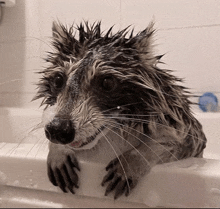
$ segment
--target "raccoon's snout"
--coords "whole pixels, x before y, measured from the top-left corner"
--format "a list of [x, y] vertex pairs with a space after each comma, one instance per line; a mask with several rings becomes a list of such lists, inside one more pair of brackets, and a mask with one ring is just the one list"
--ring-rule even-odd
[[75, 134], [75, 130], [73, 126], [72, 121], [68, 119], [62, 119], [58, 117], [55, 117], [50, 123], [45, 126], [45, 134], [46, 136], [51, 142], [56, 143], [67, 144], [73, 141], [74, 139]]

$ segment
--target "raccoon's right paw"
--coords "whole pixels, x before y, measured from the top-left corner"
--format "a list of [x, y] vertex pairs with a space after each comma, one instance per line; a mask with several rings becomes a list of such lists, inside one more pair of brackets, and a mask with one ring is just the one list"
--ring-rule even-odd
[[77, 159], [74, 154], [75, 153], [71, 150], [50, 150], [47, 159], [47, 171], [49, 179], [54, 186], [59, 186], [62, 191], [66, 193], [68, 192], [67, 189], [72, 193], [75, 194], [74, 190], [73, 190], [75, 186], [75, 188], [79, 188], [78, 183], [78, 176], [75, 170], [75, 167], [79, 172], [80, 170], [79, 165]]

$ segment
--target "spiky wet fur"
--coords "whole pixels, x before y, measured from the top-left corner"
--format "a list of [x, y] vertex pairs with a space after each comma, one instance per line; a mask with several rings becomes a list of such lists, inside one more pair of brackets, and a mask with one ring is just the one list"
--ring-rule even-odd
[[[43, 76], [38, 85], [39, 89], [35, 99], [43, 98], [42, 104], [46, 104], [46, 109], [54, 107], [54, 116], [65, 118], [73, 121], [76, 132], [75, 140], [81, 140], [85, 141], [92, 135], [103, 127], [120, 135], [122, 139], [130, 143], [128, 138], [136, 138], [140, 145], [134, 147], [131, 143], [131, 150], [121, 154], [107, 166], [108, 173], [103, 180], [102, 184], [109, 182], [106, 191], [106, 196], [110, 191], [115, 190], [115, 199], [124, 192], [128, 194], [142, 176], [150, 171], [150, 168], [156, 164], [168, 162], [190, 157], [201, 157], [206, 143], [206, 139], [200, 124], [194, 117], [190, 109], [190, 93], [181, 85], [182, 80], [172, 75], [170, 70], [161, 69], [157, 66], [162, 56], [155, 56], [152, 49], [152, 40], [154, 31], [152, 23], [144, 30], [133, 36], [133, 31], [129, 33], [128, 28], [113, 34], [112, 28], [105, 32], [101, 32], [101, 22], [90, 25], [87, 21], [75, 27], [73, 26], [68, 29], [60, 23], [53, 23], [53, 40], [54, 52], [50, 52], [46, 60], [50, 65], [41, 72]], [[64, 87], [56, 91], [53, 85], [54, 78], [59, 73], [63, 75], [65, 82]], [[110, 76], [116, 86], [109, 92], [102, 89], [102, 81]], [[54, 185], [58, 185], [65, 191], [64, 187], [69, 185], [62, 186], [49, 176]], [[54, 159], [49, 156], [50, 164]], [[103, 132], [103, 139], [108, 139]], [[78, 39], [74, 32], [78, 33]]]

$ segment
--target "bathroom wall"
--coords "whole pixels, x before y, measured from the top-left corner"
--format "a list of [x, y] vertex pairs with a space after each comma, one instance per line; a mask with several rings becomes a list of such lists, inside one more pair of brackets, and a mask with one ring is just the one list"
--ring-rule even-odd
[[165, 54], [163, 60], [166, 64], [163, 67], [173, 70], [175, 75], [185, 78], [185, 85], [191, 88], [193, 92], [199, 94], [209, 91], [216, 93], [219, 98], [220, 86], [220, 60], [219, 56], [220, 52], [220, 0], [130, 0], [35, 0], [17, 0], [15, 6], [11, 8], [4, 8], [4, 16], [0, 26], [0, 106], [38, 106], [40, 101], [30, 102], [30, 101], [36, 91], [34, 84], [39, 76], [36, 72], [46, 66], [42, 59], [46, 55], [45, 51], [51, 50], [50, 43], [51, 30], [52, 20], [59, 20], [68, 26], [74, 22], [79, 23], [82, 19], [91, 21], [102, 20], [103, 30], [106, 30], [109, 26], [115, 25], [115, 31], [128, 25], [135, 26], [135, 31], [144, 29], [152, 19], [156, 22], [155, 26], [157, 30], [155, 37], [155, 52]]
[[40, 38], [38, 19], [39, 15], [38, 16], [39, 6], [38, 1], [28, 0], [17, 0], [15, 7], [2, 7], [2, 13], [3, 13], [0, 25], [0, 106], [13, 106], [17, 107], [27, 105], [34, 105], [30, 103], [31, 99], [35, 90], [35, 87], [32, 82], [36, 82], [37, 75], [35, 71], [40, 69], [42, 60], [39, 58], [40, 52], [40, 47], [41, 43], [38, 39]]

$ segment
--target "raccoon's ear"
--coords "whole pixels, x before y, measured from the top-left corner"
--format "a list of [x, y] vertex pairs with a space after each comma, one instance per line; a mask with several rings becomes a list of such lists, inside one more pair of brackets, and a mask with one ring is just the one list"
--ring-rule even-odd
[[79, 53], [80, 47], [79, 43], [75, 38], [73, 34], [73, 26], [68, 29], [65, 26], [58, 22], [53, 22], [52, 30], [53, 36], [54, 41], [53, 42], [54, 47], [55, 47], [61, 57], [62, 54], [66, 56], [66, 55], [70, 55], [73, 57], [77, 57], [78, 53]]
[[54, 38], [55, 39], [59, 41], [60, 42], [64, 41], [65, 38], [67, 38], [67, 31], [64, 26], [59, 23], [58, 23], [54, 21], [53, 20], [52, 29], [52, 34]]
[[139, 55], [142, 60], [145, 60], [149, 62], [151, 60], [155, 60], [154, 54], [153, 51], [153, 36], [155, 31], [154, 26], [154, 22], [150, 22], [150, 23], [147, 28], [139, 33], [130, 40], [134, 39], [133, 40], [133, 47], [138, 51]]

